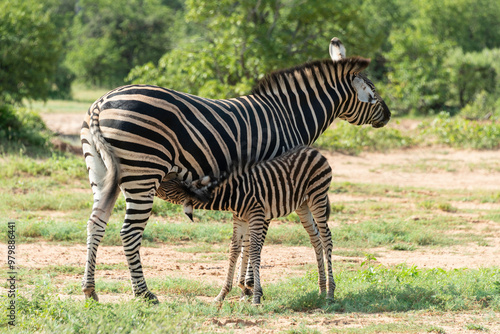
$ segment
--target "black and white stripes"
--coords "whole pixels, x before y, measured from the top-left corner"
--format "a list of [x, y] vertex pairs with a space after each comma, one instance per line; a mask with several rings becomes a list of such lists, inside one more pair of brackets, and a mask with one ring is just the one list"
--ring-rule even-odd
[[[310, 238], [316, 253], [318, 265], [320, 292], [326, 292], [327, 281], [325, 277], [324, 256], [327, 260], [328, 268], [328, 297], [332, 299], [335, 287], [331, 265], [332, 239], [327, 223], [330, 212], [328, 193], [332, 177], [332, 171], [326, 159], [317, 150], [307, 147], [298, 147], [274, 159], [259, 163], [242, 171], [229, 174], [227, 178], [215, 187], [211, 198], [200, 200], [196, 194], [190, 193], [189, 186], [186, 182], [176, 179], [163, 182], [158, 189], [157, 197], [173, 203], [183, 204], [188, 213], [194, 208], [201, 209], [231, 211], [234, 217], [234, 224], [228, 273], [224, 286], [216, 300], [221, 302], [231, 289], [235, 264], [239, 253], [243, 252], [240, 274], [238, 280], [240, 285], [244, 284], [244, 277], [248, 255], [254, 274], [254, 292], [253, 303], [258, 304], [262, 295], [259, 272], [260, 262], [260, 254], [268, 228], [270, 219], [282, 217], [296, 211]], [[248, 252], [248, 241], [250, 248]]]
[[[94, 205], [88, 223], [88, 247], [87, 262], [82, 286], [86, 296], [97, 299], [94, 282], [96, 252], [120, 189], [126, 199], [126, 213], [121, 235], [131, 275], [134, 293], [156, 300], [148, 289], [143, 275], [139, 252], [143, 232], [150, 214], [156, 190], [163, 179], [176, 178], [194, 184], [217, 182], [223, 175], [278, 156], [300, 145], [311, 145], [337, 116], [354, 124], [370, 124], [375, 127], [383, 126], [389, 121], [390, 113], [382, 99], [376, 94], [370, 81], [359, 73], [369, 65], [369, 59], [333, 57], [331, 59], [309, 63], [295, 68], [273, 73], [262, 80], [250, 95], [226, 100], [214, 100], [195, 96], [155, 86], [135, 85], [120, 87], [108, 93], [92, 104], [82, 124], [81, 139], [94, 197]], [[335, 50], [338, 43], [329, 48]]]
[[[318, 265], [320, 292], [325, 293], [327, 282], [324, 269], [324, 256], [327, 260], [328, 268], [328, 297], [333, 298], [335, 286], [332, 273], [331, 262], [332, 241], [327, 222], [330, 211], [329, 202], [327, 193], [331, 182], [332, 172], [327, 160], [316, 149], [305, 147], [298, 147], [274, 159], [259, 163], [242, 171], [229, 174], [227, 178], [215, 187], [211, 199], [200, 199], [189, 191], [189, 184], [176, 178], [161, 183], [157, 193], [158, 197], [176, 204], [183, 204], [188, 213], [194, 208], [199, 209], [231, 211], [235, 219], [231, 247], [230, 263], [227, 277], [223, 289], [216, 299], [221, 302], [231, 289], [235, 263], [243, 247], [242, 263], [238, 281], [240, 285], [244, 283], [245, 265], [249, 255], [254, 277], [254, 292], [253, 303], [258, 304], [262, 295], [259, 272], [261, 251], [270, 220], [284, 216], [296, 211], [309, 235], [316, 253]], [[247, 244], [248, 240], [250, 248], [248, 253]]]

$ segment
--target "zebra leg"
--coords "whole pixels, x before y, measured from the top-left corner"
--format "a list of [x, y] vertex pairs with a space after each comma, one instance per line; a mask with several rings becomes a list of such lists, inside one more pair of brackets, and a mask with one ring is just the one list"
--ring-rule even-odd
[[89, 179], [93, 194], [94, 202], [91, 214], [87, 223], [87, 253], [85, 270], [82, 282], [82, 290], [87, 298], [91, 298], [98, 301], [98, 297], [95, 288], [95, 274], [97, 250], [100, 243], [104, 235], [108, 220], [111, 214], [119, 192], [117, 181], [118, 170], [116, 166], [112, 164], [107, 168], [102, 157], [103, 154], [109, 158], [109, 154], [105, 150], [101, 150], [101, 154], [97, 152], [94, 141], [91, 136], [87, 127], [82, 129], [81, 138], [82, 146], [89, 175]]
[[[247, 295], [252, 295], [252, 291], [254, 284], [254, 275], [251, 264], [249, 262], [247, 268], [247, 269], [245, 277], [245, 292], [247, 292], [246, 296]], [[269, 223], [267, 220], [263, 227], [260, 244], [262, 248], [268, 231]], [[248, 245], [249, 247], [249, 242]]]
[[263, 231], [266, 224], [264, 217], [259, 215], [260, 216], [256, 216], [249, 220], [250, 248], [249, 252], [250, 262], [252, 266], [254, 277], [253, 297], [252, 304], [255, 305], [260, 305], [261, 299], [263, 293], [260, 281], [260, 264], [261, 260], [262, 240]]
[[142, 236], [151, 212], [155, 190], [155, 186], [141, 193], [130, 192], [126, 190], [122, 190], [126, 198], [126, 212], [124, 222], [120, 234], [131, 277], [131, 281], [133, 292], [136, 297], [141, 297], [156, 304], [158, 301], [157, 297], [149, 291], [144, 277], [140, 255], [140, 249], [142, 241]]
[[253, 293], [251, 289], [246, 286], [245, 280], [247, 279], [246, 274], [251, 273], [252, 287], [253, 285], [253, 272], [251, 269], [251, 265], [248, 260], [249, 260], [249, 251], [250, 243], [248, 231], [243, 237], [242, 244], [240, 249], [241, 253], [241, 257], [240, 266], [238, 277], [238, 286], [241, 290], [241, 299], [243, 300], [247, 296], [251, 296]]
[[104, 235], [107, 224], [118, 195], [119, 194], [118, 187], [114, 193], [102, 194], [97, 185], [93, 184], [94, 192], [94, 203], [91, 215], [87, 223], [87, 257], [84, 274], [82, 282], [82, 290], [84, 293], [86, 298], [91, 298], [98, 302], [98, 297], [95, 288], [95, 281], [94, 274], [95, 274], [97, 250], [100, 243]]
[[248, 233], [248, 223], [235, 218], [234, 217], [233, 226], [233, 232], [228, 270], [225, 282], [223, 287], [218, 295], [215, 299], [216, 302], [222, 302], [226, 296], [231, 290], [234, 276], [235, 267], [239, 254], [240, 256], [242, 242], [244, 238]]
[[332, 241], [331, 232], [328, 226], [328, 220], [330, 212], [330, 205], [327, 193], [323, 198], [312, 203], [310, 205], [311, 210], [314, 217], [321, 236], [321, 241], [323, 249], [324, 255], [327, 261], [328, 279], [327, 299], [334, 300], [334, 293], [336, 286], [333, 276], [332, 263], [332, 247], [333, 249]]
[[321, 295], [327, 292], [327, 282], [324, 263], [322, 243], [320, 237], [320, 233], [316, 224], [313, 218], [313, 216], [306, 202], [296, 210], [296, 212], [300, 219], [303, 226], [309, 235], [311, 243], [314, 249], [316, 257], [318, 269], [318, 282]]

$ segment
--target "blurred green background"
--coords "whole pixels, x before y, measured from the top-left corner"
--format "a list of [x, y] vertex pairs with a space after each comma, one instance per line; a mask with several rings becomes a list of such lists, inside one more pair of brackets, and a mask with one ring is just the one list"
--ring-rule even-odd
[[396, 117], [424, 117], [442, 112], [470, 120], [499, 120], [500, 113], [500, 29], [496, 29], [500, 15], [500, 2], [493, 0], [338, 0], [334, 1], [316, 0], [84, 0], [0, 0], [0, 138], [3, 142], [17, 140], [29, 145], [44, 142], [35, 135], [44, 129], [36, 114], [21, 106], [32, 106], [35, 100], [76, 100], [88, 104], [98, 96], [81, 100], [82, 91], [91, 90], [102, 93], [112, 88], [129, 83], [154, 84], [211, 98], [227, 98], [247, 94], [258, 80], [268, 72], [314, 60], [328, 57], [328, 43], [333, 36], [339, 37], [346, 46], [348, 56], [358, 55], [372, 59], [368, 74]]

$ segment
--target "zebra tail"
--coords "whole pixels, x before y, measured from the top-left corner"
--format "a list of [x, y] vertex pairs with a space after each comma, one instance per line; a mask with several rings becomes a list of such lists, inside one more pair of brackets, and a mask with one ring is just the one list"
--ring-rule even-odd
[[216, 188], [218, 188], [222, 182], [224, 182], [228, 176], [225, 172], [217, 179], [213, 179], [213, 177], [207, 176], [202, 179], [194, 181], [190, 185], [186, 184], [183, 190], [190, 199], [206, 204], [213, 198], [213, 194]]
[[191, 185], [186, 185], [184, 189], [185, 193], [186, 193], [187, 197], [194, 201], [203, 203], [207, 203], [210, 200], [211, 196], [211, 189], [206, 187], [200, 188], [195, 187], [197, 186]]
[[104, 207], [107, 207], [109, 203], [113, 198], [113, 196], [117, 190], [119, 184], [120, 176], [119, 163], [118, 159], [114, 153], [112, 147], [105, 139], [100, 129], [99, 120], [99, 115], [100, 109], [96, 102], [95, 108], [92, 111], [90, 125], [89, 127], [93, 146], [98, 153], [106, 168], [106, 173], [102, 183], [103, 183], [101, 200], [103, 200]]

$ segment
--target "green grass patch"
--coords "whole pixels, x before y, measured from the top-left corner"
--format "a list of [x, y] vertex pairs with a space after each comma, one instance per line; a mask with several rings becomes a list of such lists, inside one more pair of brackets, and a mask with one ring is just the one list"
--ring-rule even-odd
[[432, 199], [428, 199], [418, 203], [418, 206], [423, 209], [428, 210], [438, 209], [444, 212], [455, 213], [459, 210], [458, 209], [450, 204], [451, 203], [441, 201], [437, 202]]
[[28, 217], [32, 215], [34, 211], [40, 210], [45, 211], [47, 216], [50, 217], [50, 212], [53, 211], [66, 212], [70, 210], [75, 210], [88, 209], [88, 215], [90, 215], [92, 204], [92, 194], [82, 193], [74, 193], [69, 195], [62, 193], [59, 191], [44, 191], [39, 192], [27, 192], [26, 194], [22, 193], [12, 197], [12, 193], [8, 193], [0, 195], [0, 199], [2, 202], [0, 206], [6, 209], [12, 208], [16, 208], [16, 210], [25, 211]]
[[394, 250], [403, 251], [413, 251], [416, 249], [415, 245], [401, 243], [397, 243], [390, 247]]
[[313, 146], [323, 149], [342, 152], [348, 154], [358, 154], [364, 151], [386, 151], [392, 149], [411, 147], [414, 143], [412, 138], [403, 134], [397, 129], [389, 127], [385, 127], [380, 129], [375, 129], [369, 126], [361, 126], [357, 127], [345, 122], [337, 122], [335, 127], [327, 129], [318, 139]]
[[408, 247], [423, 246], [446, 246], [459, 243], [460, 239], [456, 236], [449, 236], [444, 233], [449, 225], [447, 221], [443, 220], [434, 222], [422, 221], [417, 222], [409, 220], [394, 220], [388, 221], [384, 219], [378, 219], [361, 222], [357, 224], [343, 224], [332, 231], [332, 239], [334, 244], [339, 247], [346, 247], [368, 248], [384, 246], [393, 246], [399, 244], [404, 244]]
[[430, 310], [451, 311], [490, 308], [495, 311], [500, 310], [500, 295], [494, 290], [494, 283], [500, 279], [500, 272], [497, 268], [472, 270], [466, 269], [456, 269], [448, 271], [439, 268], [433, 269], [420, 269], [414, 266], [399, 265], [395, 267], [373, 266], [365, 265], [364, 269], [354, 273], [350, 272], [341, 272], [336, 282], [345, 282], [346, 289], [341, 289], [338, 307], [345, 312], [377, 312], [400, 311], [429, 309]]
[[330, 205], [332, 214], [339, 213], [343, 212], [345, 209], [345, 205], [341, 203], [334, 203]]
[[39, 113], [74, 113], [72, 114], [78, 113], [82, 115], [82, 121], [84, 115], [89, 108], [92, 102], [88, 101], [62, 100], [49, 100], [45, 102], [41, 101], [35, 101], [30, 104], [31, 108]]
[[55, 182], [63, 183], [67, 183], [75, 179], [87, 179], [88, 175], [84, 159], [80, 156], [65, 154], [53, 153], [51, 157], [42, 159], [36, 159], [23, 155], [9, 155], [8, 159], [0, 160], [0, 177], [5, 178], [10, 178], [22, 176], [23, 178], [28, 177], [36, 177], [45, 176], [53, 178]]
[[364, 256], [365, 252], [363, 250], [355, 249], [342, 249], [338, 250], [333, 250], [332, 253], [334, 255], [346, 257], [360, 257]]
[[303, 227], [301, 223], [292, 223], [274, 224], [271, 222], [265, 241], [265, 244], [276, 244], [288, 246], [311, 246], [309, 236]]
[[[135, 299], [118, 303], [105, 303], [85, 302], [59, 298], [60, 286], [56, 287], [51, 281], [40, 282], [27, 288], [20, 289], [17, 298], [17, 327], [8, 329], [14, 332], [102, 332], [115, 331], [118, 327], [127, 332], [209, 332], [212, 328], [206, 319], [212, 317], [234, 317], [267, 320], [282, 315], [296, 317], [300, 327], [305, 315], [312, 316], [320, 310], [323, 316], [340, 312], [349, 313], [407, 312], [414, 311], [449, 312], [461, 311], [500, 312], [500, 294], [495, 288], [495, 283], [500, 281], [500, 272], [498, 268], [467, 270], [422, 269], [403, 265], [388, 267], [365, 264], [356, 270], [339, 272], [335, 276], [337, 286], [335, 303], [328, 302], [318, 294], [316, 270], [308, 271], [304, 276], [286, 279], [274, 284], [262, 283], [266, 298], [261, 307], [254, 307], [245, 302], [224, 302], [220, 307], [216, 304], [200, 301], [196, 296], [216, 297], [219, 286], [188, 279], [164, 277], [147, 280], [151, 290], [157, 293], [164, 302], [154, 306]], [[97, 280], [97, 289], [101, 295], [109, 293], [131, 294], [129, 282]], [[10, 301], [5, 296], [0, 296], [0, 304], [4, 309]], [[470, 323], [470, 327], [480, 328], [481, 323]]]
[[467, 330], [481, 331], [485, 331], [485, 332], [489, 331], [489, 329], [482, 325], [476, 324], [470, 323], [472, 324], [467, 324], [466, 327]]

